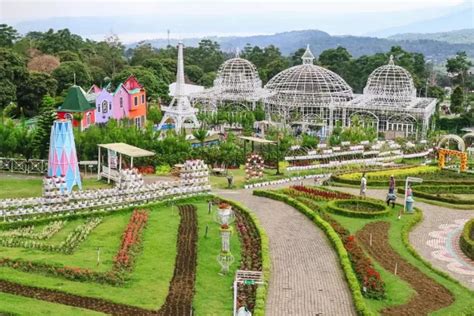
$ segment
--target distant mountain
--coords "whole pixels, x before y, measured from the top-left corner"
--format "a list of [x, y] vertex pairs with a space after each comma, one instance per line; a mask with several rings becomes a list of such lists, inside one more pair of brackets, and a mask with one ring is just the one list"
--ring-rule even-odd
[[396, 40], [408, 40], [412, 41], [417, 40], [433, 40], [446, 42], [450, 43], [461, 44], [474, 44], [474, 28], [469, 29], [465, 29], [452, 31], [448, 32], [428, 33], [410, 33], [398, 34], [388, 37], [389, 39]]
[[409, 33], [413, 32], [420, 33], [446, 32], [451, 30], [472, 29], [474, 26], [474, 2], [472, 1], [467, 1], [456, 7], [453, 11], [449, 11], [445, 14], [428, 20], [419, 21], [401, 26], [389, 28], [370, 33], [369, 36], [385, 37], [397, 34]]
[[[255, 45], [262, 47], [273, 45], [279, 48], [284, 55], [288, 55], [294, 52], [298, 49], [310, 44], [313, 53], [318, 54], [327, 49], [340, 46], [344, 47], [355, 57], [388, 51], [393, 46], [400, 46], [407, 51], [424, 53], [426, 59], [430, 59], [437, 63], [442, 63], [449, 57], [453, 56], [459, 51], [465, 51], [470, 57], [474, 58], [474, 43], [460, 44], [449, 43], [430, 39], [408, 40], [400, 40], [386, 39], [371, 37], [347, 36], [332, 36], [325, 32], [317, 30], [305, 30], [303, 31], [295, 31], [266, 35], [239, 37], [214, 37], [208, 38], [218, 42], [223, 50], [230, 52], [244, 48], [246, 44]], [[168, 44], [168, 40], [158, 39], [144, 42], [150, 43], [157, 48], [164, 47]], [[196, 46], [201, 39], [199, 38], [190, 38], [181, 40], [188, 46]], [[170, 45], [176, 45], [178, 41], [174, 39], [170, 41]], [[137, 43], [129, 45], [129, 47], [135, 47]]]

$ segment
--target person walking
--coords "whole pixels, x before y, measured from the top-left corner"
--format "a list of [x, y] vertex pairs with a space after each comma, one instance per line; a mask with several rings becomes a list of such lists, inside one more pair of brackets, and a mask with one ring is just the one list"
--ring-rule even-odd
[[395, 185], [396, 187], [394, 176], [392, 175], [391, 174], [389, 184], [389, 188], [386, 201], [388, 207], [392, 202], [392, 208], [396, 207], [395, 206], [396, 197], [395, 190]]
[[360, 196], [366, 197], [367, 183], [366, 175], [364, 172], [362, 175], [360, 186]]

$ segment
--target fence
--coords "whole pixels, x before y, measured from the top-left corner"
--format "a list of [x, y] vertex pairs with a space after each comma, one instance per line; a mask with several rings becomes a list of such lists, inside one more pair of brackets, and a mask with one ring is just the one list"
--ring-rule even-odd
[[14, 158], [6, 158], [0, 157], [0, 170], [10, 172], [30, 174], [46, 174], [48, 167], [48, 161], [39, 159], [32, 159], [26, 160], [28, 159]]

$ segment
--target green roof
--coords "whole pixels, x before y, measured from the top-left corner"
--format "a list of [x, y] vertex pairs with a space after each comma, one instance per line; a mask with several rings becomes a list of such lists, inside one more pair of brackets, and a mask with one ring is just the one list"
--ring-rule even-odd
[[95, 105], [91, 104], [86, 98], [82, 89], [78, 86], [73, 86], [69, 87], [67, 95], [63, 103], [59, 108], [59, 111], [72, 112], [84, 112], [93, 109], [95, 109]]

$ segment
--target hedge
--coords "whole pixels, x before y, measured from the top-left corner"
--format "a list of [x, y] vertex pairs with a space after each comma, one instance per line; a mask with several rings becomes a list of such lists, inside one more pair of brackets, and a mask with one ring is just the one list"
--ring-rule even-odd
[[[348, 199], [344, 200], [335, 200], [328, 202], [326, 208], [329, 212], [340, 215], [352, 217], [367, 218], [375, 218], [388, 216], [390, 213], [390, 209], [381, 203], [376, 203], [363, 200], [357, 200]], [[345, 208], [340, 204], [350, 203], [374, 206], [378, 207], [381, 210], [377, 211], [356, 211]]]
[[243, 213], [244, 213], [253, 221], [258, 232], [260, 237], [261, 242], [262, 260], [262, 268], [265, 282], [257, 288], [255, 309], [254, 307], [253, 315], [260, 316], [265, 316], [265, 310], [266, 302], [268, 291], [268, 280], [270, 279], [271, 269], [271, 262], [269, 252], [269, 240], [267, 235], [260, 222], [251, 210], [240, 204], [234, 201], [223, 198], [219, 196], [219, 199], [228, 203]]
[[[472, 200], [465, 200], [456, 198], [444, 197], [434, 194], [427, 193], [419, 190], [417, 186], [413, 186], [412, 190], [414, 197], [418, 197], [430, 200], [434, 200], [438, 201], [452, 204], [465, 205], [472, 204], [474, 203], [474, 199]], [[405, 189], [403, 188], [399, 188], [397, 189], [398, 193], [403, 194], [405, 193]]]
[[460, 237], [460, 246], [465, 255], [469, 257], [470, 259], [474, 260], [474, 241], [472, 237], [474, 236], [474, 219], [472, 219], [466, 223], [463, 229], [463, 231]]
[[356, 311], [360, 315], [374, 315], [368, 308], [364, 300], [360, 289], [360, 285], [353, 269], [347, 252], [340, 238], [329, 223], [325, 221], [317, 214], [300, 202], [285, 195], [269, 191], [258, 190], [254, 190], [253, 194], [257, 196], [267, 197], [268, 198], [281, 201], [293, 207], [302, 213], [315, 223], [319, 227], [321, 228], [328, 238], [336, 251], [343, 271], [348, 282], [349, 287], [351, 291]]

